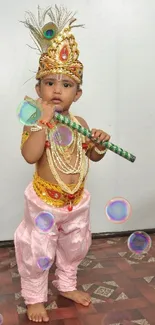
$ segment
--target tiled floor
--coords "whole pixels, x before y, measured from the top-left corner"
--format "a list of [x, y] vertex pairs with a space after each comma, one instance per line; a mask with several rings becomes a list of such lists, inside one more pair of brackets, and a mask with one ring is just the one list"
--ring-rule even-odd
[[[94, 240], [91, 248], [87, 256], [79, 267], [78, 276], [78, 288], [90, 293], [92, 297], [92, 304], [88, 307], [84, 307], [59, 296], [52, 285], [52, 281], [54, 277], [54, 267], [51, 271], [49, 277], [49, 297], [47, 307], [50, 317], [50, 325], [117, 325], [122, 324], [155, 325], [155, 234], [152, 237], [152, 247], [147, 255], [139, 256], [132, 254], [127, 247], [127, 238], [100, 239]], [[0, 248], [0, 313], [3, 317], [3, 325], [24, 325], [33, 324], [27, 318], [25, 314], [25, 307], [20, 294], [20, 280], [15, 260], [14, 249], [10, 248]]]

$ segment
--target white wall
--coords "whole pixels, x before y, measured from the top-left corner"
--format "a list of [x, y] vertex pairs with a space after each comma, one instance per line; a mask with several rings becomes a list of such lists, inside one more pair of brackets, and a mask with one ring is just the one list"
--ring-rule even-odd
[[[113, 135], [111, 141], [138, 156], [134, 165], [113, 153], [109, 152], [104, 161], [92, 164], [87, 186], [92, 194], [92, 200], [91, 219], [93, 232], [121, 231], [155, 227], [154, 213], [155, 209], [155, 152], [154, 148], [155, 130], [154, 124], [155, 118], [155, 35], [155, 0], [102, 0], [98, 1], [88, 0], [66, 0], [56, 2], [65, 4], [72, 10], [78, 10], [78, 22], [86, 24], [86, 29], [74, 30], [80, 45], [81, 53], [80, 58], [85, 66], [83, 92], [83, 97], [73, 108], [73, 112], [85, 117], [91, 127], [101, 128]], [[34, 167], [25, 163], [20, 154], [20, 140], [22, 127], [17, 120], [16, 109], [26, 94], [35, 98], [34, 86], [35, 78], [23, 85], [33, 74], [29, 70], [33, 71], [37, 70], [38, 58], [35, 52], [26, 46], [26, 44], [33, 45], [28, 32], [19, 21], [23, 19], [25, 10], [36, 11], [38, 3], [44, 7], [50, 5], [49, 0], [29, 0], [25, 2], [17, 0], [13, 2], [6, 0], [3, 4], [3, 9], [0, 14], [1, 36], [0, 56], [1, 68], [1, 118], [0, 137], [1, 147], [0, 190], [0, 216], [1, 220], [0, 235], [0, 240], [6, 240], [13, 239], [13, 234], [22, 217], [23, 211], [23, 195], [25, 187], [31, 179]], [[105, 216], [104, 207], [107, 201], [116, 196], [121, 196], [125, 198], [131, 203], [133, 212], [128, 222], [118, 225], [109, 222]], [[7, 12], [7, 16], [3, 14]]]

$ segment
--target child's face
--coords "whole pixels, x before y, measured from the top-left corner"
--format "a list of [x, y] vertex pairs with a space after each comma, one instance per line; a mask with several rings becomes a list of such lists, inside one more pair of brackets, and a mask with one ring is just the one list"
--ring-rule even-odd
[[67, 114], [68, 110], [72, 103], [73, 102], [77, 101], [81, 96], [82, 95], [82, 91], [74, 80], [65, 75], [56, 75], [52, 74], [54, 75], [49, 75], [44, 77], [36, 87], [36, 90], [39, 97], [48, 102], [59, 108], [60, 108], [63, 113], [63, 114]]

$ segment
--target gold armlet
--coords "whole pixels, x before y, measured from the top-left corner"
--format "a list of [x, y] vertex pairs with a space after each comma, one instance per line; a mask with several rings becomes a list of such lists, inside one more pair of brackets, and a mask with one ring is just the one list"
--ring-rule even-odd
[[22, 134], [21, 144], [20, 148], [21, 150], [23, 146], [25, 142], [26, 142], [30, 135], [30, 133], [26, 131], [25, 130]]

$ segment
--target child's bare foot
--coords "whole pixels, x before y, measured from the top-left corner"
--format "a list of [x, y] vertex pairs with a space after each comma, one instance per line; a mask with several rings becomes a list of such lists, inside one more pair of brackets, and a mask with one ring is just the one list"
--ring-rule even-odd
[[28, 305], [27, 306], [27, 313], [29, 320], [33, 321], [34, 322], [47, 322], [49, 321], [49, 317], [48, 316], [45, 308], [43, 303], [36, 303], [38, 304]]
[[81, 304], [85, 306], [88, 306], [91, 302], [91, 298], [88, 293], [82, 292], [83, 291], [74, 290], [76, 291], [64, 292], [60, 292], [60, 294], [66, 298], [70, 299], [77, 303]]

